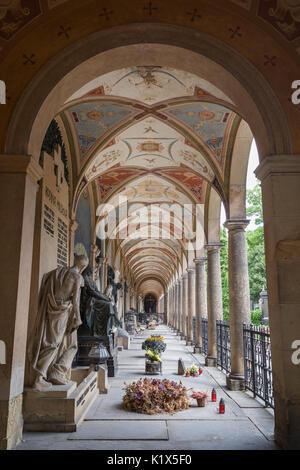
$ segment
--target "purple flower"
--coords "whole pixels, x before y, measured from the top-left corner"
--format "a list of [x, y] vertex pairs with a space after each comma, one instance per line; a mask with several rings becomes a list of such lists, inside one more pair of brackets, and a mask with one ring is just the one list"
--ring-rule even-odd
[[158, 384], [158, 380], [157, 379], [153, 379], [152, 382], [153, 385], [157, 385]]
[[171, 385], [175, 387], [176, 385], [177, 387], [177, 383], [173, 381], [171, 381]]
[[173, 392], [172, 395], [172, 397], [176, 398], [175, 397], [177, 396], [176, 393]]
[[165, 386], [161, 385], [160, 384], [158, 388], [161, 390], [165, 390], [167, 388]]

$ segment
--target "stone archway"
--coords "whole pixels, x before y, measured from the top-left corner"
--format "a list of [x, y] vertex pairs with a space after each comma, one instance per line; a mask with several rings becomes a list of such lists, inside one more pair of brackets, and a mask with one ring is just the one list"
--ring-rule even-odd
[[[226, 45], [207, 35], [180, 26], [147, 23], [128, 25], [98, 32], [84, 38], [64, 50], [47, 63], [35, 77], [24, 92], [16, 107], [9, 125], [5, 148], [6, 154], [29, 154], [38, 157], [44, 135], [51, 119], [66, 100], [89, 80], [109, 71], [120, 68], [124, 65], [144, 65], [145, 61], [158, 64], [162, 61], [170, 67], [180, 63], [182, 69], [192, 73], [202, 75], [217, 87], [220, 82], [225, 93], [249, 125], [256, 139], [260, 156], [282, 153], [290, 153], [292, 149], [290, 134], [285, 116], [276, 96], [269, 85], [259, 72], [244, 58]], [[14, 135], [18, 135], [17, 142]]]
[[[287, 351], [291, 334], [283, 341], [278, 326], [282, 312], [285, 312], [285, 303], [293, 303], [295, 297], [282, 278], [282, 289], [276, 284], [281, 274], [296, 271], [299, 261], [296, 255], [289, 251], [289, 241], [293, 242], [297, 254], [298, 238], [294, 225], [285, 225], [284, 230], [272, 218], [274, 210], [280, 208], [281, 223], [284, 218], [284, 210], [278, 198], [270, 202], [269, 197], [275, 190], [275, 183], [269, 180], [270, 174], [276, 174], [278, 184], [295, 189], [295, 183], [288, 184], [287, 179], [282, 183], [282, 169], [287, 176], [291, 173], [299, 173], [298, 162], [294, 161], [292, 156], [284, 158], [292, 152], [292, 144], [286, 118], [277, 98], [264, 78], [250, 63], [227, 46], [206, 35], [198, 33], [189, 29], [171, 25], [145, 24], [114, 28], [94, 34], [67, 48], [50, 61], [36, 76], [24, 93], [17, 106], [11, 120], [7, 136], [5, 150], [8, 155], [32, 155], [37, 162], [43, 137], [51, 118], [71, 94], [86, 82], [88, 76], [91, 80], [104, 71], [122, 67], [126, 60], [126, 65], [141, 63], [146, 60], [156, 64], [163, 59], [170, 67], [180, 61], [183, 69], [203, 76], [217, 86], [219, 79], [226, 95], [249, 125], [256, 139], [262, 163], [259, 172], [264, 181], [263, 188], [265, 195], [264, 207], [267, 218], [268, 251], [270, 298], [272, 305], [270, 320], [273, 312], [275, 339], [281, 339], [274, 347], [275, 381], [278, 392], [277, 400], [278, 408], [278, 440], [289, 446], [290, 431], [284, 416], [287, 411], [293, 423], [298, 412], [294, 403], [290, 404], [289, 399], [290, 391], [286, 384], [289, 380], [282, 372], [287, 357], [281, 358], [282, 351]], [[295, 203], [289, 207], [289, 217], [299, 213]], [[292, 431], [294, 442], [298, 424], [296, 423]], [[293, 310], [291, 323], [295, 322], [295, 310]], [[295, 197], [287, 191], [289, 201]], [[263, 158], [270, 155], [278, 156], [275, 158]], [[220, 201], [215, 200], [217, 208]]]

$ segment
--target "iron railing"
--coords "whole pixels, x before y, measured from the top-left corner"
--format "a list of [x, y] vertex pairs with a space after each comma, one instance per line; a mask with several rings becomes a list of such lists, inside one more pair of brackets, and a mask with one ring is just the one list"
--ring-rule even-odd
[[271, 345], [270, 338], [270, 332], [268, 327], [262, 326], [249, 325], [243, 324], [244, 355], [245, 377], [245, 385], [248, 390], [252, 391], [254, 395], [264, 400], [265, 404], [273, 408], [274, 408], [273, 382], [272, 375]]
[[201, 318], [202, 326], [202, 353], [205, 355], [209, 354], [208, 353], [208, 319], [204, 317]]
[[[271, 349], [270, 331], [268, 327], [243, 324], [244, 359], [245, 375], [245, 388], [253, 392], [254, 396], [262, 399], [266, 405], [274, 408]], [[218, 320], [216, 323], [217, 335], [217, 365], [229, 374], [231, 370], [230, 349], [230, 328], [228, 322]], [[202, 318], [202, 354], [208, 355], [208, 322], [207, 318]]]
[[221, 320], [216, 320], [216, 330], [217, 352], [217, 364], [220, 368], [230, 374], [231, 368], [231, 361], [230, 338], [230, 327], [228, 322]]

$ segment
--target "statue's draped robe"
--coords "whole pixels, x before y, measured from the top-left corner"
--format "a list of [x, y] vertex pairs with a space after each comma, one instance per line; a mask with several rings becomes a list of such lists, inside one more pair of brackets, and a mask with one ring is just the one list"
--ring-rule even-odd
[[71, 321], [74, 328], [78, 328], [82, 322], [79, 316], [79, 306], [75, 310], [72, 300], [63, 300], [57, 299], [56, 292], [61, 289], [68, 276], [70, 269], [62, 267], [54, 270], [44, 275], [41, 286], [39, 300], [38, 313], [29, 352], [29, 360], [34, 371], [46, 379], [50, 375], [54, 373], [62, 375], [68, 380], [70, 379], [72, 362], [77, 350], [77, 340], [76, 329], [66, 337], [65, 333]]

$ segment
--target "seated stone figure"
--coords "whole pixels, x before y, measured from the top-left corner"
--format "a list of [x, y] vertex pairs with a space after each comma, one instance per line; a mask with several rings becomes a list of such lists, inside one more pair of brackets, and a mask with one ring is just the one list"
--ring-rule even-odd
[[82, 290], [80, 308], [83, 324], [79, 331], [79, 335], [102, 336], [108, 336], [113, 326], [117, 323], [117, 319], [115, 316], [115, 310], [110, 298], [106, 295], [101, 294], [92, 278], [92, 269], [89, 265], [83, 273], [84, 285]]

